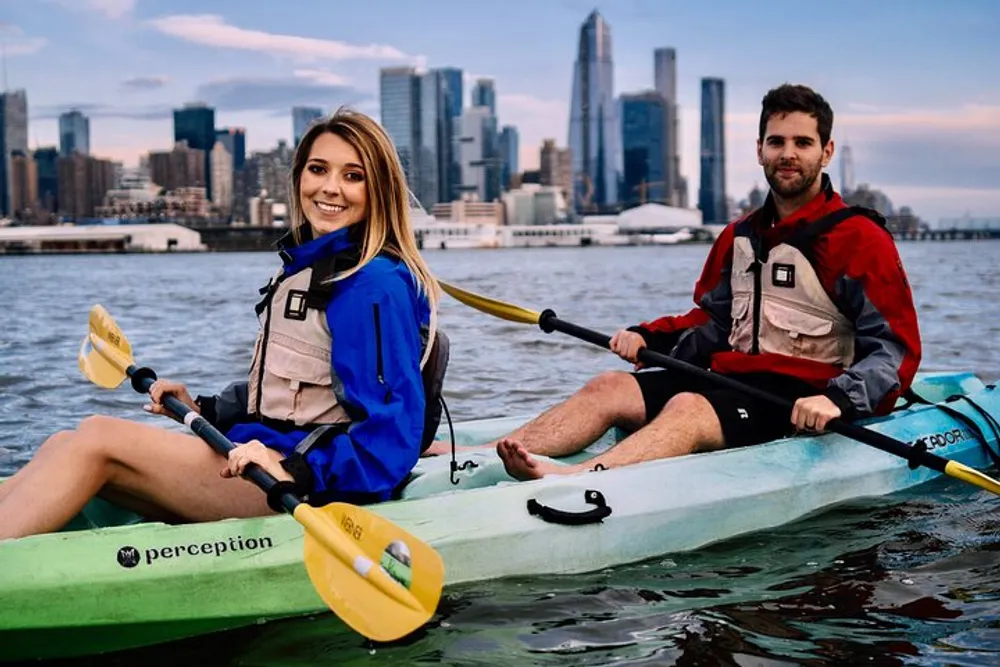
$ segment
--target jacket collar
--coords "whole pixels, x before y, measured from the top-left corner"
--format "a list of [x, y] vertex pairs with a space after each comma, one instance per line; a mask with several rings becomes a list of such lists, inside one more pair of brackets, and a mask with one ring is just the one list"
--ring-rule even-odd
[[773, 197], [773, 193], [769, 191], [766, 199], [759, 211], [757, 221], [761, 229], [779, 225], [790, 222], [798, 222], [804, 220], [813, 220], [821, 216], [825, 211], [828, 205], [837, 195], [833, 188], [831, 178], [824, 172], [821, 177], [821, 188], [819, 194], [784, 219], [777, 219], [777, 212]]
[[311, 228], [305, 225], [302, 230], [302, 243], [297, 245], [290, 231], [278, 240], [279, 255], [283, 262], [285, 273], [292, 274], [310, 266], [320, 259], [357, 251], [358, 245], [352, 232], [355, 225], [313, 238]]

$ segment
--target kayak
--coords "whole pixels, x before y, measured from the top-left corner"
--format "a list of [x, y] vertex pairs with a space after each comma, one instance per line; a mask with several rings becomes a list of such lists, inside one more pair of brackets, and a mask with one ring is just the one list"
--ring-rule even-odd
[[[840, 502], [897, 492], [933, 479], [940, 474], [830, 432], [819, 436], [788, 438], [752, 447], [697, 454], [604, 471], [517, 482], [508, 477], [494, 451], [458, 452], [459, 471], [451, 472], [449, 455], [421, 460], [399, 499], [367, 507], [433, 546], [444, 558], [448, 585], [508, 577], [582, 573], [692, 549], [739, 535], [788, 523]], [[155, 644], [276, 619], [315, 614], [328, 610], [307, 576], [303, 560], [303, 527], [288, 515], [175, 526], [151, 522], [96, 498], [62, 532], [0, 542], [0, 660], [75, 657]], [[889, 416], [860, 422], [870, 429], [909, 443], [921, 441], [934, 453], [981, 470], [991, 466], [987, 447], [998, 450], [998, 434], [987, 415], [1000, 420], [1000, 393], [970, 373], [921, 373], [912, 388], [930, 403], [902, 406]], [[456, 442], [462, 446], [487, 442], [510, 431], [526, 419], [513, 417], [455, 423]], [[595, 455], [626, 435], [614, 429], [571, 462]]]

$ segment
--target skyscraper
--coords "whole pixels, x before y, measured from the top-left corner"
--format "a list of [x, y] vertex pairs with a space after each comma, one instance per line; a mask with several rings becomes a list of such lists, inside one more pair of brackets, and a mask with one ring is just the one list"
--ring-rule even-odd
[[392, 67], [380, 69], [380, 93], [381, 123], [393, 142], [401, 162], [411, 191], [418, 192], [420, 188], [418, 183], [419, 175], [418, 155], [421, 142], [420, 133], [420, 116], [419, 112], [420, 96], [419, 78], [414, 67]]
[[703, 78], [701, 82], [701, 133], [699, 206], [705, 224], [725, 224], [729, 222], [726, 207], [724, 126], [724, 80], [717, 78]]
[[441, 159], [445, 164], [440, 173], [441, 201], [447, 202], [459, 199], [459, 187], [461, 183], [461, 171], [457, 138], [460, 134], [460, 120], [464, 103], [463, 90], [463, 70], [455, 68], [447, 67], [436, 69], [443, 81], [445, 98], [443, 106], [445, 116], [442, 140], [443, 144]]
[[648, 202], [669, 203], [669, 191], [666, 186], [666, 152], [663, 146], [668, 125], [665, 121], [667, 103], [658, 91], [621, 95], [622, 126], [624, 202], [631, 204], [640, 204]]
[[519, 134], [517, 128], [506, 124], [501, 130], [499, 142], [499, 147], [501, 166], [501, 190], [506, 190], [510, 188], [511, 179], [519, 170], [519, 161], [518, 157], [519, 149]]
[[613, 87], [612, 47], [610, 28], [596, 10], [587, 17], [580, 29], [577, 58], [574, 67], [569, 134], [569, 147], [572, 155], [574, 172], [574, 207], [579, 211], [591, 211], [614, 207], [619, 200], [619, 179], [621, 171], [620, 127]]
[[676, 71], [676, 51], [672, 48], [659, 48], [654, 51], [654, 71], [655, 89], [664, 101], [664, 126], [662, 148], [663, 152], [664, 184], [667, 200], [672, 206], [687, 206], [686, 181], [680, 175], [679, 106], [677, 102]]
[[60, 157], [67, 157], [74, 152], [78, 152], [84, 155], [89, 155], [90, 151], [89, 144], [90, 134], [89, 119], [77, 109], [59, 115]]
[[446, 196], [445, 186], [448, 167], [446, 149], [449, 138], [446, 128], [446, 92], [444, 79], [438, 71], [431, 70], [419, 77], [419, 163], [420, 167], [419, 188], [413, 192], [424, 208], [428, 210]]
[[215, 109], [199, 103], [185, 105], [182, 109], [174, 109], [174, 142], [186, 141], [189, 148], [196, 149], [203, 151], [204, 170], [206, 186], [206, 198], [212, 200], [211, 157], [211, 152], [216, 141], [215, 122]]
[[839, 189], [842, 195], [846, 195], [853, 191], [855, 187], [854, 178], [854, 170], [852, 152], [850, 146], [846, 144], [841, 148], [839, 157], [840, 175], [840, 180]]
[[13, 176], [12, 153], [28, 154], [28, 127], [27, 96], [24, 90], [0, 92], [0, 215], [13, 215], [12, 204]]
[[293, 128], [293, 147], [298, 145], [301, 138], [313, 122], [322, 118], [324, 116], [322, 109], [315, 107], [305, 107], [297, 106], [292, 108]]
[[475, 194], [480, 201], [494, 201], [500, 195], [499, 171], [496, 167], [499, 161], [497, 148], [494, 142], [497, 135], [496, 128], [496, 117], [490, 112], [488, 107], [472, 107], [463, 111], [461, 119], [461, 132], [458, 143], [460, 148], [461, 178], [460, 192], [467, 194]]
[[216, 129], [216, 141], [221, 141], [233, 159], [233, 169], [237, 171], [241, 170], [244, 166], [246, 159], [246, 133], [245, 128], [239, 127], [228, 127]]
[[476, 82], [472, 90], [472, 95], [471, 106], [479, 106], [488, 107], [492, 115], [496, 116], [496, 92], [494, 80], [489, 78], [480, 78]]

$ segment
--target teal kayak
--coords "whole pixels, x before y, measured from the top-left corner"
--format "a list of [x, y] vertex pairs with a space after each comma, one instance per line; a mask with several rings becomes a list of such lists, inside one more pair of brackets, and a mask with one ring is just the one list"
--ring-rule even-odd
[[[550, 477], [525, 483], [511, 481], [493, 451], [459, 452], [460, 470], [452, 474], [449, 457], [422, 459], [400, 499], [368, 507], [436, 548], [445, 560], [447, 585], [509, 577], [581, 573], [692, 549], [739, 535], [791, 522], [825, 507], [861, 497], [886, 495], [926, 482], [940, 474], [926, 468], [911, 469], [904, 460], [834, 434], [789, 438], [754, 447], [686, 456], [595, 473]], [[303, 527], [289, 516], [178, 525], [149, 522], [96, 498], [63, 532], [0, 542], [0, 660], [82, 656], [148, 645], [272, 620], [328, 611], [307, 576], [303, 561]], [[867, 427], [907, 443], [922, 441], [934, 453], [981, 470], [991, 466], [987, 448], [998, 449], [998, 435], [987, 416], [1000, 420], [1000, 393], [969, 373], [920, 374], [913, 389], [931, 403], [907, 406], [886, 417], [864, 422]], [[522, 423], [524, 418], [503, 418], [455, 424], [456, 441], [465, 445], [488, 442]], [[612, 430], [574, 461], [600, 452], [624, 435]]]

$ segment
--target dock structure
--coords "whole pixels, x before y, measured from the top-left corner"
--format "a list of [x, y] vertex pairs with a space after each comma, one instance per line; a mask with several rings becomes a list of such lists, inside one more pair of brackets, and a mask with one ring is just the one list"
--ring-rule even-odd
[[204, 251], [208, 249], [198, 232], [178, 224], [160, 224], [82, 225], [28, 226], [0, 227], [0, 254], [70, 254], [93, 253], [161, 252], [189, 252]]

